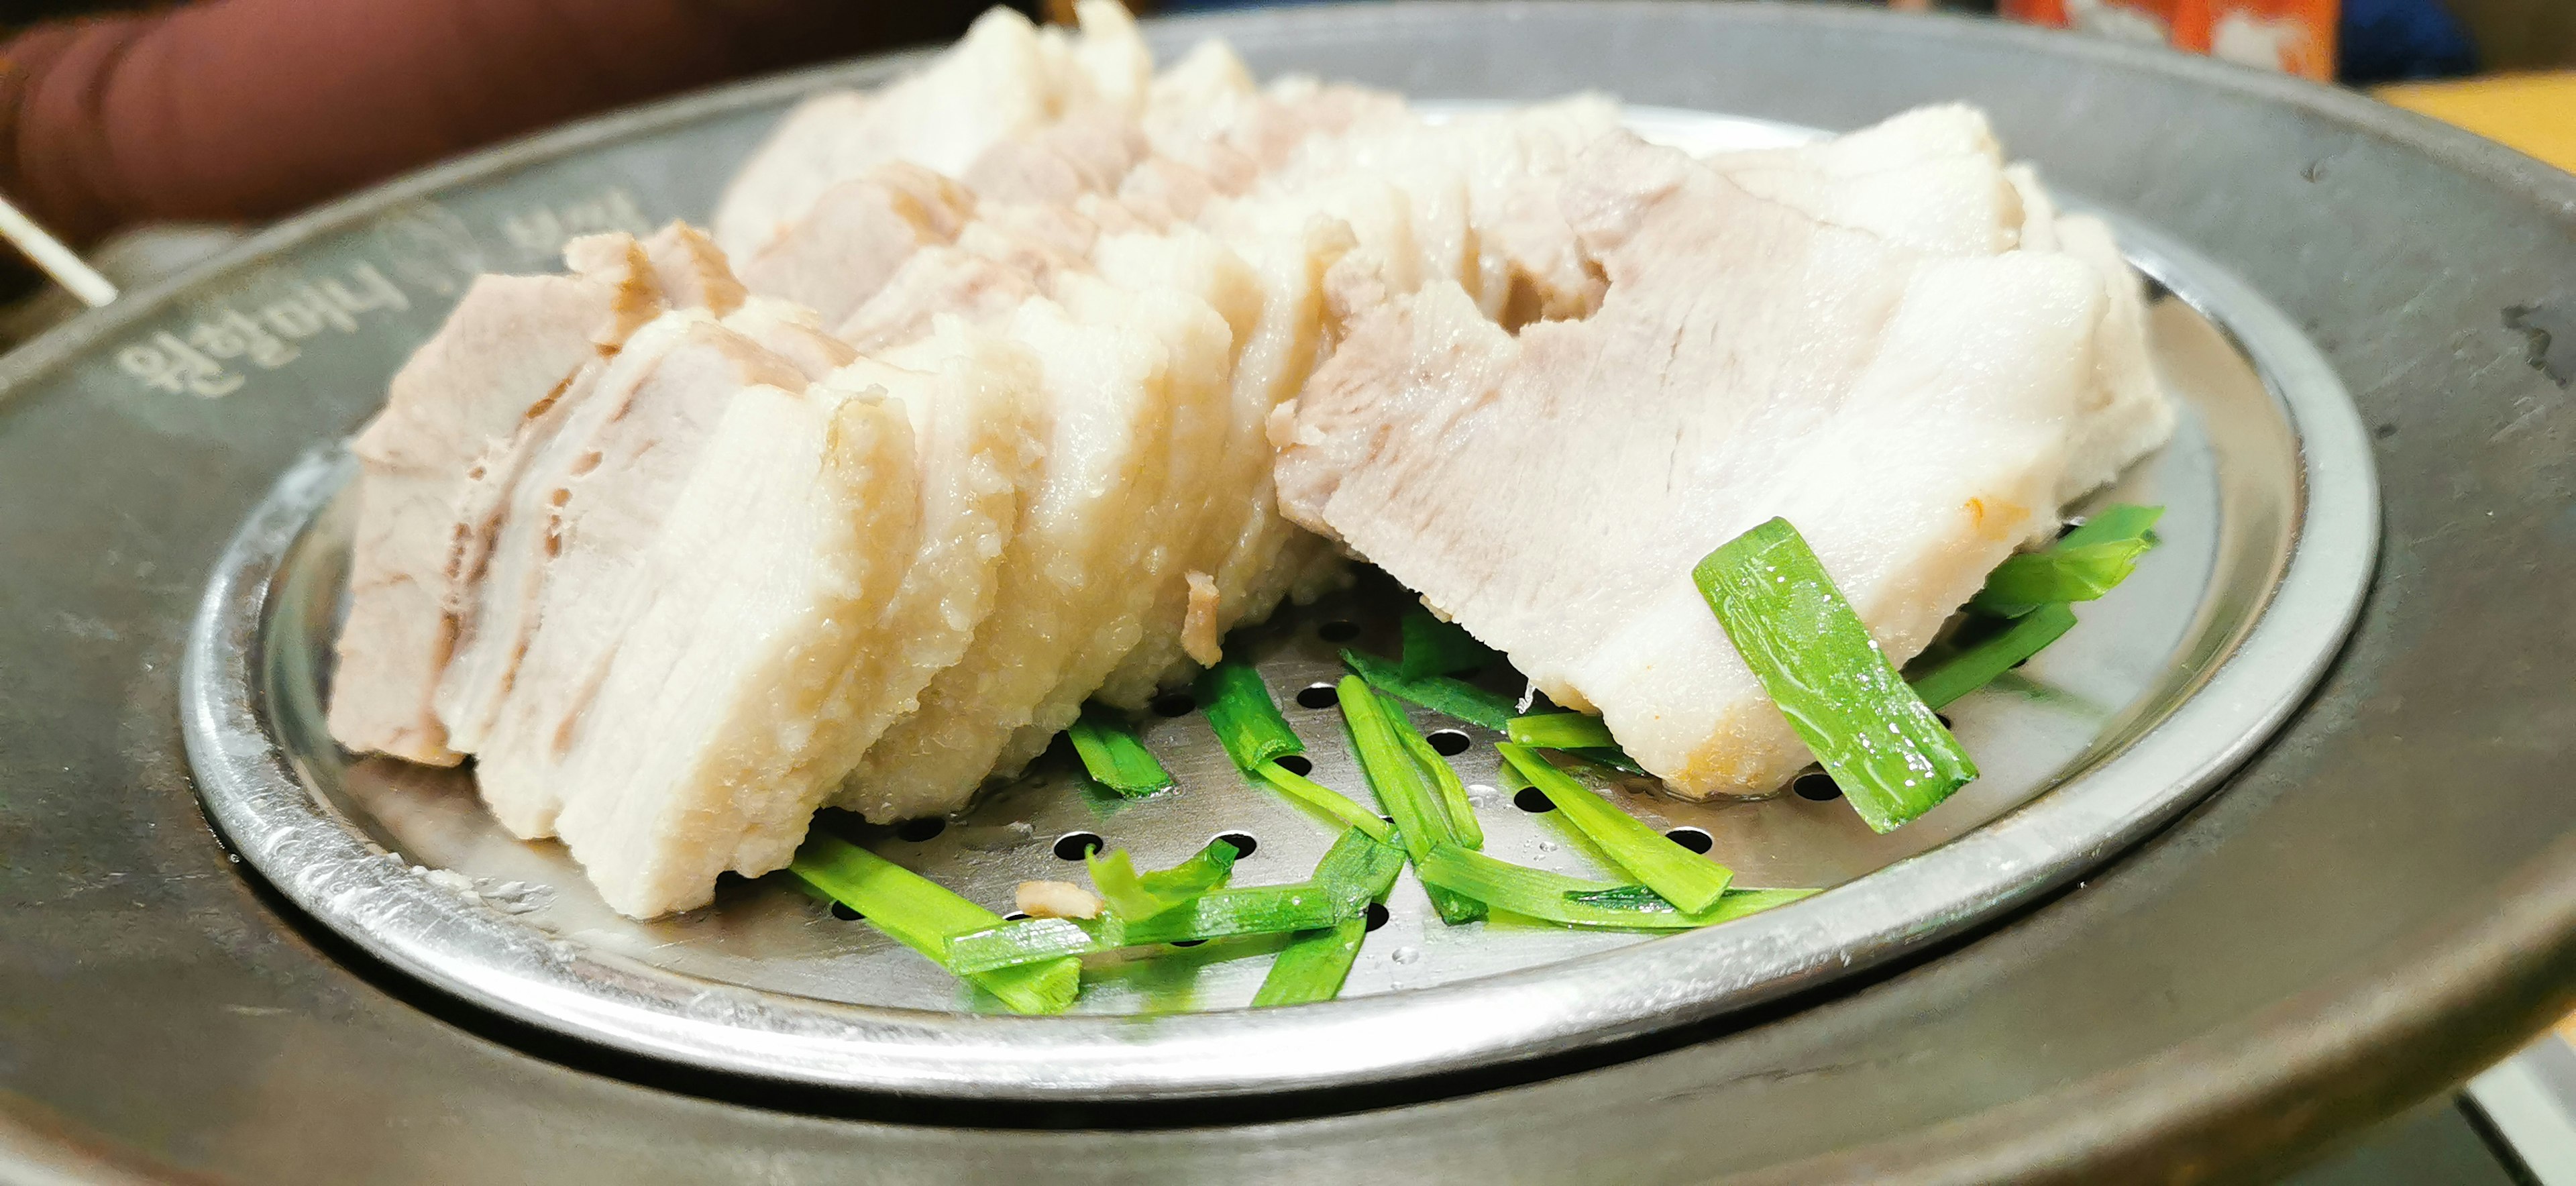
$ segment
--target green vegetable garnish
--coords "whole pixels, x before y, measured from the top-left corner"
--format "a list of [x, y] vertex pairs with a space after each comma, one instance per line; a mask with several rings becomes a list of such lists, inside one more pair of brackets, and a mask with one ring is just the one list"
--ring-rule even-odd
[[1908, 681], [1928, 706], [1936, 710], [1985, 685], [2064, 635], [2077, 622], [2074, 613], [2064, 604], [2050, 604], [2010, 622], [2009, 626], [1939, 659]]
[[1136, 799], [1174, 786], [1174, 780], [1155, 757], [1141, 743], [1124, 720], [1100, 706], [1088, 705], [1067, 732], [1091, 780], [1123, 797]]
[[1348, 668], [1380, 691], [1434, 711], [1496, 731], [1502, 731], [1515, 711], [1515, 700], [1450, 677], [1428, 676], [1408, 680], [1395, 663], [1360, 652], [1344, 648], [1340, 656]]
[[1240, 854], [1234, 846], [1219, 838], [1176, 867], [1142, 874], [1135, 872], [1130, 855], [1123, 849], [1102, 855], [1095, 849], [1085, 857], [1096, 890], [1111, 909], [1129, 920], [1151, 917], [1223, 885]]
[[[1337, 997], [1362, 943], [1367, 927], [1365, 913], [1325, 929], [1299, 935], [1277, 956], [1252, 1002], [1255, 1007], [1304, 1003]], [[1364, 912], [1368, 903], [1382, 902], [1405, 863], [1406, 852], [1354, 829], [1345, 833], [1318, 865], [1312, 879], [1318, 884], [1342, 888], [1359, 896]]]
[[1527, 748], [1506, 741], [1497, 747], [1508, 762], [1550, 799], [1564, 818], [1622, 869], [1685, 913], [1705, 912], [1717, 904], [1734, 875], [1730, 869], [1684, 847], [1601, 798]]
[[2097, 599], [2132, 573], [2138, 559], [2157, 543], [2152, 529], [2165, 508], [2118, 504], [2104, 510], [2044, 550], [2010, 557], [1989, 574], [1984, 587], [1970, 602], [1970, 608], [1990, 616], [2011, 618], [2028, 614], [2042, 605]]
[[1480, 849], [1485, 841], [1483, 831], [1463, 783], [1452, 767], [1402, 713], [1390, 711], [1384, 714], [1386, 721], [1436, 792], [1456, 842], [1467, 848]]
[[1367, 833], [1371, 838], [1382, 842], [1391, 841], [1395, 833], [1386, 821], [1351, 799], [1271, 761], [1256, 767], [1252, 773], [1294, 799], [1325, 812], [1344, 824]]
[[1399, 674], [1408, 681], [1478, 670], [1500, 657], [1456, 623], [1441, 620], [1426, 609], [1414, 607], [1401, 620], [1402, 645]]
[[1680, 911], [1645, 887], [1590, 881], [1509, 863], [1478, 853], [1443, 844], [1415, 865], [1425, 884], [1482, 901], [1495, 911], [1576, 927], [1659, 931], [1692, 929], [1755, 913], [1818, 892], [1808, 888], [1727, 891], [1713, 906], [1698, 913]]
[[1364, 911], [1367, 901], [1348, 886], [1307, 882], [1292, 885], [1213, 891], [1146, 919], [1128, 920], [1111, 913], [1094, 920], [1034, 919], [1006, 922], [953, 936], [946, 944], [946, 957], [953, 970], [988, 973], [1033, 962], [1139, 946], [1329, 928]]
[[1694, 569], [1694, 580], [1741, 657], [1868, 825], [1882, 833], [1920, 816], [1977, 775], [1976, 767], [1957, 741], [1905, 681], [1837, 590], [1800, 534], [1783, 519], [1774, 518], [1716, 549]]
[[1507, 724], [1506, 733], [1510, 741], [1528, 747], [1566, 750], [1570, 749], [1615, 747], [1616, 743], [1606, 724], [1598, 717], [1576, 712], [1553, 712], [1513, 717]]
[[[1392, 818], [1408, 852], [1417, 862], [1435, 844], [1457, 842], [1458, 837], [1431, 785], [1389, 721], [1390, 713], [1361, 676], [1345, 676], [1338, 686], [1338, 700], [1364, 773], [1381, 805]], [[1443, 922], [1455, 925], [1481, 918], [1484, 909], [1473, 901], [1434, 890], [1430, 897]]]
[[1240, 769], [1250, 771], [1283, 755], [1303, 753], [1302, 742], [1281, 714], [1257, 670], [1239, 661], [1224, 661], [1204, 672], [1194, 688], [1207, 720], [1219, 742]]
[[867, 850], [815, 829], [787, 867], [798, 878], [859, 913], [872, 926], [977, 985], [1017, 1013], [1056, 1014], [1069, 1007], [1079, 990], [1079, 963], [1071, 959], [1023, 959], [1007, 970], [978, 972], [958, 968], [949, 958], [950, 936], [987, 929], [1002, 922], [1001, 917]]

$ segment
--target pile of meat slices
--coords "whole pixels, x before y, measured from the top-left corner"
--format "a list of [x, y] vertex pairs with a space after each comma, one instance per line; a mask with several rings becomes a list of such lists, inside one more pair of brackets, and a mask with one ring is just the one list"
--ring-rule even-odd
[[821, 805], [891, 821], [958, 810], [990, 776], [1017, 773], [1092, 699], [1132, 708], [1217, 655], [1226, 630], [1342, 580], [1345, 555], [1367, 558], [1503, 652], [1557, 702], [1601, 712], [1629, 751], [1682, 795], [1767, 792], [1808, 759], [1689, 585], [1697, 557], [1774, 513], [1799, 525], [1891, 656], [1910, 657], [2005, 555], [2054, 529], [2061, 507], [2163, 440], [2173, 417], [2148, 368], [2139, 288], [2101, 224], [2058, 214], [1969, 108], [1929, 108], [1818, 146], [1696, 159], [1637, 141], [1600, 98], [1438, 121], [1383, 93], [1289, 78], [1260, 88], [1225, 46], [1205, 44], [1159, 75], [1120, 6], [1091, 2], [1073, 36], [996, 9], [941, 58], [877, 92], [823, 94], [793, 111], [735, 179], [712, 228], [576, 240], [562, 276], [485, 276], [393, 381], [388, 406], [358, 439], [360, 519], [329, 723], [348, 749], [452, 766], [471, 754], [483, 798], [514, 834], [561, 837], [612, 907], [641, 918], [707, 903], [718, 875], [783, 867]]

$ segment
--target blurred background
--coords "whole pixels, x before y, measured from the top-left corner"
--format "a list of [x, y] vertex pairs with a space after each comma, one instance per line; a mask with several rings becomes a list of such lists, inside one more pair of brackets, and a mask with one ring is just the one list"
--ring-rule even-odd
[[[75, 254], [55, 270], [91, 265], [109, 286], [138, 287], [212, 255], [263, 223], [445, 157], [602, 110], [774, 70], [954, 37], [989, 0], [858, 3], [851, 0], [215, 0], [149, 5], [103, 0], [0, 0], [0, 195], [29, 219], [2, 227], [15, 239], [58, 242]], [[2562, 168], [2576, 168], [2576, 0], [1886, 0], [1893, 5], [2068, 28], [2084, 34], [2151, 42], [2354, 88], [2508, 144]], [[2427, 1183], [2576, 1185], [2576, 1049], [2554, 1034], [2457, 1094], [2423, 1105], [2294, 1180], [2302, 1186]], [[0, 350], [78, 313], [84, 303], [13, 251], [0, 254]], [[1131, 0], [1142, 15], [1246, 7], [1242, 0]], [[1013, 6], [1039, 19], [1069, 14], [1070, 0], [1021, 0]]]

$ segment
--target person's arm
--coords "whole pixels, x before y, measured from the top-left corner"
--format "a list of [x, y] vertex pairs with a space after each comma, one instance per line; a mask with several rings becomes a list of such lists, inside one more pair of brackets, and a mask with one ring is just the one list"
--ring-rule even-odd
[[953, 36], [976, 11], [974, 4], [851, 0], [206, 0], [180, 8], [38, 26], [0, 48], [0, 191], [76, 244], [140, 220], [266, 220], [431, 160], [597, 110], [783, 66]]

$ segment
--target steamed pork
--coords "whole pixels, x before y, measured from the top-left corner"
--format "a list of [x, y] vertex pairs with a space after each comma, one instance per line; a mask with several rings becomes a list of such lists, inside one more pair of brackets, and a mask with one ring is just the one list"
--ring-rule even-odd
[[1259, 86], [1230, 50], [1204, 44], [1158, 75], [1119, 5], [1085, 0], [1077, 35], [996, 10], [945, 55], [873, 92], [824, 93], [791, 112], [728, 187], [709, 238], [689, 228], [576, 241], [563, 277], [485, 277], [395, 380], [387, 408], [360, 436], [359, 528], [329, 721], [342, 745], [438, 764], [473, 758], [481, 796], [515, 835], [561, 838], [612, 907], [641, 918], [707, 903], [719, 875], [779, 868], [826, 803], [884, 822], [954, 811], [1037, 756], [1091, 701], [1134, 710], [1223, 656], [1226, 633], [1373, 562], [1513, 661], [1559, 704], [1600, 713], [1630, 753], [1684, 795], [1768, 792], [1808, 759], [1688, 582], [1694, 560], [1773, 514], [1798, 524], [1888, 654], [1911, 656], [2000, 560], [2170, 432], [2172, 414], [2147, 365], [2141, 288], [2100, 222], [2061, 214], [1968, 108], [1929, 108], [1817, 146], [1693, 159], [1637, 141], [1597, 96], [1431, 121], [1387, 93], [1290, 77]]

